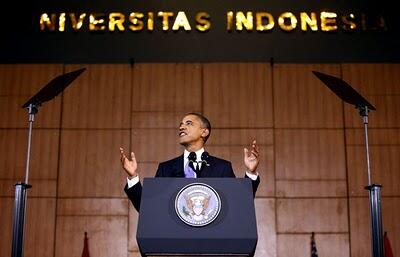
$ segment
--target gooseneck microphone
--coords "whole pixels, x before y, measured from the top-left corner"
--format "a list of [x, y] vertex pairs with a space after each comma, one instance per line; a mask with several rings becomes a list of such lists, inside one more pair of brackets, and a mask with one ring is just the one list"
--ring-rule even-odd
[[201, 156], [201, 162], [207, 166], [211, 166], [210, 165], [208, 162], [209, 156], [208, 152], [204, 151]]
[[194, 163], [192, 162], [196, 162], [197, 157], [195, 152], [190, 152], [188, 158], [189, 162]]

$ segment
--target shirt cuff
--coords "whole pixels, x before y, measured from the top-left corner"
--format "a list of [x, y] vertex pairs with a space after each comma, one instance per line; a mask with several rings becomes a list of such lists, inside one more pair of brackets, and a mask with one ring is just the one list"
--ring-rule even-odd
[[138, 183], [139, 181], [139, 176], [135, 176], [137, 177], [132, 177], [134, 178], [130, 179], [127, 177], [127, 187], [128, 189], [132, 187]]
[[257, 174], [252, 174], [246, 171], [246, 175], [252, 180], [257, 180], [258, 176], [258, 172]]

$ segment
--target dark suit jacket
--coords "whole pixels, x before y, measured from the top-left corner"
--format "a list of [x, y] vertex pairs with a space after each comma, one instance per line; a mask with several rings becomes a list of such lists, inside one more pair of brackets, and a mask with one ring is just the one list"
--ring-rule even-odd
[[[213, 156], [209, 156], [208, 161], [209, 167], [203, 163], [201, 167], [201, 172], [199, 177], [236, 177], [232, 169], [232, 166], [230, 162]], [[183, 163], [184, 165], [183, 155], [165, 162], [160, 163], [157, 170], [155, 177], [184, 177], [184, 170]], [[142, 190], [142, 186], [140, 182], [128, 189], [126, 184], [124, 190], [134, 206], [136, 210], [140, 211], [140, 203]], [[257, 180], [252, 180], [253, 192], [254, 196], [260, 182], [260, 178], [258, 176]]]

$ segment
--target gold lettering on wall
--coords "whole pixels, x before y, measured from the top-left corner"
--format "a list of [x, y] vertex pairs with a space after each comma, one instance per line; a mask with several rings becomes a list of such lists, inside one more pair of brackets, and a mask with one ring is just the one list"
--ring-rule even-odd
[[51, 14], [50, 17], [47, 13], [43, 13], [40, 17], [40, 29], [43, 30], [47, 29], [51, 31], [53, 31], [55, 30], [57, 15], [55, 14]]
[[131, 25], [129, 25], [129, 29], [132, 31], [140, 31], [143, 29], [144, 25], [143, 20], [144, 14], [139, 12], [132, 12], [129, 17], [129, 22], [130, 20]]
[[341, 21], [342, 19], [342, 29], [346, 31], [353, 31], [357, 28], [357, 24], [355, 22], [355, 16], [354, 14], [350, 14], [347, 16], [342, 16]]
[[237, 12], [236, 15], [236, 30], [240, 31], [243, 30], [243, 26], [244, 26], [246, 30], [250, 31], [253, 30], [253, 16], [252, 12], [247, 12], [245, 17], [244, 12]]
[[233, 23], [233, 13], [234, 12], [231, 11], [227, 12], [227, 29], [228, 31], [232, 31]]
[[162, 18], [162, 30], [167, 31], [169, 28], [169, 18], [174, 16], [172, 12], [164, 12], [160, 11], [159, 13], [158, 11], [158, 17]]
[[153, 31], [154, 29], [154, 13], [152, 12], [148, 12], [147, 27], [147, 28], [149, 31]]
[[184, 30], [189, 31], [191, 30], [191, 27], [187, 18], [185, 12], [180, 11], [177, 15], [174, 22], [172, 29], [172, 30], [176, 31], [180, 29], [180, 28], [184, 28]]
[[307, 31], [308, 26], [312, 31], [316, 31], [318, 30], [317, 19], [317, 15], [315, 12], [311, 12], [311, 13], [310, 17], [306, 12], [301, 12], [300, 14], [301, 26], [301, 30], [303, 31]]
[[321, 22], [321, 30], [329, 32], [330, 31], [337, 31], [337, 14], [333, 12], [321, 12], [320, 16]]
[[61, 32], [65, 31], [65, 25], [66, 17], [66, 13], [60, 13], [59, 18], [59, 31]]
[[108, 22], [109, 31], [114, 31], [115, 29], [116, 26], [120, 32], [125, 30], [125, 28], [123, 24], [125, 20], [125, 16], [124, 14], [115, 12], [116, 13], [110, 13], [109, 16], [109, 24]]
[[[167, 31], [192, 31], [194, 26], [196, 31], [201, 32], [205, 32], [210, 30], [212, 25], [211, 20], [211, 15], [206, 12], [199, 12], [192, 16], [188, 16], [185, 11], [171, 12], [160, 11], [156, 12], [138, 12], [136, 11], [125, 14], [121, 12], [99, 13], [68, 13], [64, 12], [56, 13], [42, 13], [39, 20], [40, 30], [45, 31], [65, 32], [71, 29], [76, 32], [82, 30], [83, 26], [90, 31], [108, 31], [113, 32], [117, 30], [123, 33], [125, 30], [136, 31], [141, 31], [145, 30], [150, 31], [158, 30]], [[358, 30], [365, 31], [387, 31], [388, 29], [385, 18], [381, 15], [369, 17], [363, 13], [357, 14], [349, 13], [341, 16], [334, 12], [323, 11], [319, 13], [314, 11], [308, 12], [301, 12], [297, 14], [288, 11], [277, 15], [277, 20], [270, 12], [264, 11], [255, 12], [251, 11], [228, 11], [226, 14], [226, 30], [231, 33], [233, 30], [240, 31], [254, 31], [263, 32], [272, 31], [277, 23], [281, 30], [288, 32], [298, 29], [304, 32], [311, 31], [336, 32], [340, 29], [347, 32]], [[159, 19], [155, 20], [155, 14]]]
[[280, 28], [285, 31], [291, 31], [295, 29], [297, 25], [297, 19], [293, 13], [289, 12], [285, 12], [281, 14], [278, 19], [278, 23]]
[[211, 26], [210, 20], [210, 16], [208, 13], [204, 12], [200, 12], [198, 13], [197, 13], [195, 18], [196, 20], [196, 29], [199, 31], [204, 32], [209, 30]]
[[[259, 31], [267, 31], [272, 30], [275, 24], [273, 16], [270, 13], [266, 12], [257, 12], [256, 15], [256, 30]], [[263, 22], [266, 21], [266, 23]]]
[[84, 13], [80, 14], [78, 20], [76, 18], [75, 13], [70, 13], [69, 16], [71, 21], [71, 25], [74, 31], [76, 31], [80, 30], [83, 24], [83, 22], [86, 16], [86, 13]]
[[101, 13], [91, 13], [89, 19], [89, 30], [92, 31], [104, 31], [106, 27], [104, 24], [105, 24], [105, 18], [104, 20], [105, 14]]

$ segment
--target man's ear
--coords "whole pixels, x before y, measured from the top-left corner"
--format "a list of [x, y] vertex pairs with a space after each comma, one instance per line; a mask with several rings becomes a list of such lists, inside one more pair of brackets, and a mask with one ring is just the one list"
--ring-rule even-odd
[[202, 133], [202, 137], [205, 138], [209, 135], [209, 129], [205, 128]]

